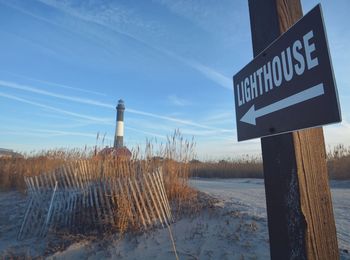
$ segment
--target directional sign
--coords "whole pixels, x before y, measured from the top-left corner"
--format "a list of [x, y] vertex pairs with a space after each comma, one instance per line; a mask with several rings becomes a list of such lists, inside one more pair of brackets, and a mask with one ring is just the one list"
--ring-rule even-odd
[[323, 125], [341, 121], [341, 117], [335, 81], [332, 68], [321, 9], [319, 4], [307, 14], [285, 33], [282, 35], [233, 77], [233, 85], [235, 101], [238, 141], [288, 132], [300, 129]]

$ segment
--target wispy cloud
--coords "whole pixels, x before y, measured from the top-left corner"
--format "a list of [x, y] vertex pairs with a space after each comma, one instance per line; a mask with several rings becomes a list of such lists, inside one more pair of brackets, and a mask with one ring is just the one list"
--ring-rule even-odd
[[[0, 86], [15, 89], [21, 90], [29, 92], [43, 95], [61, 99], [74, 102], [102, 107], [110, 109], [114, 109], [115, 107], [114, 105], [107, 103], [90, 99], [82, 98], [74, 96], [70, 96], [56, 93], [44, 90], [34, 87], [1, 80], [0, 81]], [[127, 108], [126, 111], [130, 113], [136, 114], [174, 122], [185, 125], [206, 129], [216, 130], [222, 132], [228, 132], [232, 130], [226, 129], [222, 129], [201, 124], [188, 120], [181, 119], [167, 116], [160, 115], [153, 113], [138, 110], [131, 108]], [[78, 117], [81, 115], [76, 113], [63, 110], [40, 104], [42, 106], [50, 107], [52, 111], [55, 108], [56, 112], [63, 111], [67, 114], [69, 113]], [[27, 100], [13, 96], [10, 97], [15, 100], [38, 105], [38, 103]], [[2, 96], [10, 98], [9, 95], [2, 93]], [[85, 119], [92, 118], [88, 116], [85, 116]], [[103, 119], [99, 121], [104, 121]]]
[[[0, 0], [1, 4], [11, 8], [26, 15], [43, 22], [53, 27], [55, 27], [65, 31], [75, 36], [79, 35], [81, 37], [85, 40], [87, 40], [101, 48], [101, 47], [110, 54], [116, 54], [113, 47], [111, 47], [111, 41], [106, 41], [106, 35], [101, 36], [100, 32], [93, 29], [88, 26], [86, 26], [83, 28], [75, 23], [67, 22], [67, 20], [60, 20], [50, 19], [38, 14], [34, 11], [35, 12], [31, 11], [27, 8], [23, 7], [17, 3], [8, 1], [4, 1]], [[62, 55], [59, 55], [58, 58], [62, 58]], [[77, 30], [76, 27], [80, 27]]]
[[183, 107], [183, 106], [187, 106], [191, 104], [191, 102], [185, 99], [181, 98], [176, 95], [170, 95], [169, 94], [168, 99], [173, 105]]
[[[96, 139], [96, 133], [77, 132], [69, 131], [65, 131], [46, 129], [32, 129], [30, 130], [34, 132], [45, 133], [50, 134], [54, 136], [76, 136], [87, 137]], [[109, 141], [113, 140], [105, 136], [105, 140]]]
[[235, 117], [234, 112], [232, 107], [231, 106], [231, 111], [229, 110], [215, 110], [209, 111], [205, 117], [200, 120], [205, 124], [221, 126], [222, 125], [228, 125], [232, 126], [232, 129], [235, 129]]
[[69, 86], [64, 84], [57, 83], [39, 79], [34, 78], [26, 76], [21, 75], [7, 71], [3, 71], [6, 73], [14, 76], [20, 78], [25, 79], [36, 82], [42, 83], [46, 85], [54, 86], [59, 88], [77, 91], [84, 93], [92, 94], [102, 96], [106, 96], [106, 94], [100, 92], [89, 90], [76, 87]]
[[227, 134], [229, 134], [233, 135], [233, 130], [223, 133], [219, 131], [215, 130], [199, 130], [199, 131], [195, 129], [184, 129], [180, 132], [183, 134], [198, 137], [213, 137], [217, 138], [217, 135], [220, 134], [220, 137], [224, 138]]
[[148, 135], [148, 136], [157, 137], [164, 139], [166, 139], [166, 136], [158, 134], [153, 132], [147, 131], [142, 130], [127, 126], [125, 128], [130, 130], [136, 132]]
[[242, 12], [242, 9], [247, 9], [248, 5], [243, 1], [219, 0], [221, 1], [209, 0], [205, 1], [171, 0], [152, 0], [155, 2], [163, 6], [173, 13], [184, 18], [204, 30], [216, 36], [220, 36], [215, 38], [222, 38], [230, 44], [242, 40], [237, 35], [249, 34], [249, 31], [245, 30], [247, 28], [241, 27], [244, 20], [248, 21], [247, 12]]
[[[50, 137], [65, 136], [73, 136], [86, 137], [96, 139], [96, 134], [94, 133], [66, 131], [47, 129], [26, 128], [16, 129], [10, 129], [6, 128], [4, 129], [0, 129], [0, 133], [8, 135], [18, 135], [25, 136], [27, 135], [32, 136], [45, 137], [52, 138]], [[112, 139], [111, 138], [105, 137], [106, 142], [107, 141], [112, 141]]]
[[215, 70], [209, 67], [197, 62], [189, 60], [184, 60], [187, 64], [204, 75], [204, 76], [223, 87], [227, 89], [232, 90], [232, 79], [228, 77], [227, 77]]
[[180, 119], [171, 117], [165, 116], [160, 115], [147, 112], [130, 109], [126, 110], [132, 113], [147, 116], [155, 118], [161, 119], [178, 123], [185, 125], [201, 128], [206, 129], [216, 130], [219, 132], [229, 132], [232, 130], [226, 129], [222, 129], [209, 126], [193, 122], [194, 121]]
[[52, 97], [66, 100], [85, 104], [98, 106], [108, 108], [114, 108], [114, 106], [110, 104], [108, 104], [90, 99], [71, 96], [60, 94], [40, 89], [35, 87], [19, 84], [12, 82], [11, 82], [0, 80], [0, 86], [5, 87], [11, 88], [39, 94]]
[[[6, 38], [10, 36], [11, 37], [13, 37], [21, 41], [23, 45], [30, 45], [38, 49], [47, 55], [57, 57], [55, 58], [60, 58], [60, 55], [55, 51], [51, 48], [49, 48], [46, 46], [37, 42], [35, 40], [20, 36], [20, 35], [13, 32], [8, 31], [5, 29], [1, 28], [1, 31], [2, 37]], [[3, 35], [6, 34], [8, 35]]]
[[[226, 76], [214, 69], [197, 61], [183, 57], [167, 49], [155, 45], [126, 29], [130, 23], [136, 24], [140, 27], [139, 30], [150, 30], [151, 26], [143, 24], [145, 21], [135, 20], [135, 15], [125, 8], [118, 8], [114, 6], [112, 10], [100, 8], [99, 12], [95, 11], [96, 12], [87, 11], [87, 8], [79, 7], [79, 5], [73, 6], [66, 1], [38, 0], [42, 3], [52, 8], [54, 8], [60, 11], [84, 22], [91, 23], [101, 26], [119, 35], [122, 35], [137, 42], [150, 49], [177, 60], [196, 71], [206, 78], [216, 83], [217, 85], [230, 90], [232, 89], [232, 82], [231, 78]], [[65, 29], [70, 31], [72, 30], [47, 19], [32, 13], [19, 7], [6, 2], [5, 4], [26, 14], [51, 24]]]
[[19, 96], [10, 95], [0, 92], [0, 97], [2, 97], [20, 102], [28, 104], [45, 109], [52, 111], [70, 116], [76, 117], [82, 119], [89, 120], [103, 124], [114, 124], [112, 123], [112, 119], [108, 118], [102, 118], [94, 117], [78, 113], [73, 112], [50, 106], [38, 102], [30, 101], [30, 100], [18, 97]]
[[232, 90], [232, 79], [226, 76], [212, 68], [196, 61], [192, 60], [188, 58], [185, 58], [169, 50], [168, 50], [161, 48], [157, 48], [157, 50], [176, 60], [177, 60], [198, 72], [208, 79], [209, 79], [214, 82], [218, 84], [217, 85], [222, 87], [226, 89]]
[[219, 121], [234, 120], [234, 112], [232, 108], [232, 111], [223, 110], [219, 111], [212, 111], [210, 115], [208, 115], [205, 119], [206, 122], [215, 122], [215, 123]]
[[107, 11], [100, 8], [100, 12], [92, 12], [83, 7], [73, 6], [67, 2], [64, 2], [52, 0], [38, 0], [41, 2], [51, 7], [59, 10], [74, 17], [82, 20], [86, 22], [93, 23], [104, 27], [111, 31], [121, 35], [123, 35], [135, 41], [144, 45], [144, 46], [168, 56], [172, 57], [195, 70], [210, 80], [227, 89], [232, 89], [232, 80], [226, 76], [212, 68], [201, 63], [181, 56], [172, 52], [172, 51], [156, 46], [135, 34], [127, 30], [119, 29], [127, 26], [124, 24], [133, 23], [137, 23], [137, 26], [141, 26], [144, 30], [149, 30], [150, 26], [145, 26], [143, 21], [135, 21], [135, 16], [131, 15], [130, 11], [124, 8], [113, 8], [112, 11]]
[[[73, 112], [46, 105], [41, 103], [36, 102], [21, 98], [16, 96], [10, 95], [0, 92], [0, 97], [2, 97], [20, 102], [28, 104], [59, 113], [70, 116], [76, 117], [80, 119], [90, 120], [96, 123], [108, 124], [109, 125], [114, 125], [113, 119], [103, 119]], [[92, 137], [96, 137], [96, 134], [91, 134], [79, 132], [64, 131], [58, 130], [45, 130], [35, 129], [36, 132], [43, 132], [51, 135], [72, 135]], [[126, 128], [136, 132], [142, 133], [151, 136], [155, 136], [164, 139], [166, 138], [166, 136], [158, 134], [154, 132], [140, 130], [132, 127], [127, 126]], [[14, 134], [19, 134], [18, 130], [11, 133]], [[31, 135], [37, 135], [37, 133], [31, 133]], [[6, 134], [8, 134], [12, 131], [7, 131]], [[22, 133], [24, 132], [19, 132]]]
[[[1, 130], [0, 128], [0, 133], [1, 135], [10, 136], [29, 136], [33, 137], [48, 138], [53, 137], [53, 135], [51, 134], [43, 135], [43, 133], [36, 132], [36, 133], [31, 132], [27, 132], [23, 131], [16, 129], [18, 130]], [[11, 146], [12, 148], [12, 143]]]
[[[144, 22], [138, 21], [138, 16], [133, 16], [131, 12], [124, 8], [113, 6], [113, 9], [109, 6], [100, 5], [100, 2], [92, 8], [85, 7], [84, 5], [72, 5], [67, 1], [37, 0], [40, 2], [52, 8], [54, 8], [64, 13], [81, 20], [86, 22], [95, 24], [103, 27], [108, 29], [113, 32], [125, 36], [150, 47], [151, 47], [148, 43], [137, 37], [131, 33], [127, 30], [120, 29], [123, 27], [128, 29], [127, 24], [132, 23], [143, 27]], [[147, 26], [143, 29], [148, 29], [151, 27]], [[96, 7], [100, 8], [96, 12]]]
[[[46, 119], [44, 120], [25, 120], [27, 125], [34, 125], [37, 127], [41, 127], [45, 128], [49, 125], [50, 128], [55, 129], [77, 129], [85, 127], [91, 127], [102, 124], [99, 122], [92, 121], [90, 120], [82, 119], [74, 117], [67, 117], [67, 115], [55, 113], [51, 113], [53, 112], [45, 109], [46, 111], [41, 110], [36, 112], [31, 112], [34, 110], [27, 110], [26, 113], [28, 119], [31, 118]], [[5, 114], [0, 114], [0, 120], [3, 126], [7, 126], [11, 125], [11, 126], [19, 128], [23, 128], [24, 124], [23, 117], [19, 117], [17, 116], [13, 117], [9, 117]], [[51, 121], [50, 119], [55, 119]], [[49, 121], [46, 121], [47, 118]]]

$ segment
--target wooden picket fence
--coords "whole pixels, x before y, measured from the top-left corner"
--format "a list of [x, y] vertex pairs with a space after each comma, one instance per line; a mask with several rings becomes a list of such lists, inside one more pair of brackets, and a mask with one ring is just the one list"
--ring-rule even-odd
[[18, 235], [18, 240], [30, 237], [45, 237], [50, 230], [66, 230], [71, 231], [105, 227], [109, 225], [117, 227], [122, 224], [143, 230], [158, 226], [168, 226], [173, 221], [170, 206], [165, 189], [163, 175], [160, 168], [146, 169], [139, 163], [127, 161], [105, 161], [79, 160], [79, 161], [67, 163], [55, 171], [32, 177], [24, 177], [28, 193], [28, 199], [26, 211]]

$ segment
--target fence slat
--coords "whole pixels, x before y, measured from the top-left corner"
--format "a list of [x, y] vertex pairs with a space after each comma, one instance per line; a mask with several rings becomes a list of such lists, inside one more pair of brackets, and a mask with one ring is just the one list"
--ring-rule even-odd
[[159, 169], [158, 169], [153, 173], [156, 175], [160, 188], [163, 199], [164, 205], [168, 215], [168, 219], [171, 221], [173, 221], [172, 215], [171, 213], [171, 209], [169, 203], [169, 199], [168, 201], [167, 195], [165, 191], [165, 185], [163, 177], [163, 174], [161, 174]]
[[47, 235], [46, 234], [46, 232], [49, 226], [51, 215], [52, 207], [56, 192], [57, 188], [57, 182], [56, 182], [51, 199], [51, 200], [48, 211], [45, 221], [44, 226], [43, 224], [42, 230], [40, 235], [43, 236]]
[[162, 217], [159, 210], [158, 205], [155, 200], [153, 192], [147, 180], [147, 177], [145, 176], [143, 176], [145, 184], [147, 188], [147, 190], [148, 190], [155, 209], [158, 216], [158, 220], [164, 229], [163, 220], [162, 222]]
[[131, 182], [133, 179], [134, 186], [135, 184], [136, 191], [138, 195], [139, 199], [141, 203], [141, 205], [144, 210], [145, 215], [147, 220], [150, 226], [151, 224], [152, 226], [152, 222], [148, 213], [148, 211], [144, 201], [143, 197], [141, 193], [137, 182], [135, 178], [131, 178]]
[[128, 180], [132, 194], [133, 195], [137, 210], [138, 210], [142, 223], [144, 227], [144, 228], [148, 228], [147, 227], [142, 211], [134, 189], [131, 182], [129, 178], [126, 180]]
[[110, 221], [110, 223], [114, 223], [115, 218], [114, 220], [113, 214], [110, 203], [111, 195], [110, 195], [111, 193], [107, 190], [107, 186], [106, 185], [107, 181], [105, 179], [102, 183], [103, 189], [104, 191], [104, 195], [106, 203], [108, 213]]
[[146, 204], [148, 205], [149, 210], [151, 219], [153, 224], [157, 223], [157, 218], [154, 212], [154, 208], [151, 202], [150, 196], [149, 192], [150, 193], [149, 189], [145, 186], [145, 180], [143, 177], [139, 183], [141, 185], [143, 192], [143, 193], [145, 197]]
[[167, 219], [163, 209], [162, 204], [159, 193], [159, 191], [156, 187], [154, 177], [150, 174], [145, 174], [145, 176], [148, 176], [150, 181], [150, 184], [155, 195], [156, 200], [160, 210], [161, 214], [163, 218], [164, 223], [167, 225], [168, 225]]

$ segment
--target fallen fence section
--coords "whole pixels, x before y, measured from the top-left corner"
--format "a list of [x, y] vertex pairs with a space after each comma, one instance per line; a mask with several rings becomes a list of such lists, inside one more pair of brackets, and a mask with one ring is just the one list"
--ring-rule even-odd
[[160, 169], [149, 172], [141, 172], [131, 168], [130, 162], [123, 162], [117, 167], [111, 164], [97, 163], [90, 160], [83, 160], [67, 164], [53, 172], [31, 177], [24, 177], [28, 193], [28, 199], [26, 211], [18, 235], [18, 240], [30, 237], [45, 237], [49, 230], [65, 229], [69, 231], [82, 230], [110, 225], [136, 226], [141, 229], [146, 229], [157, 226], [168, 226], [172, 221], [171, 209], [165, 191], [162, 173]]

